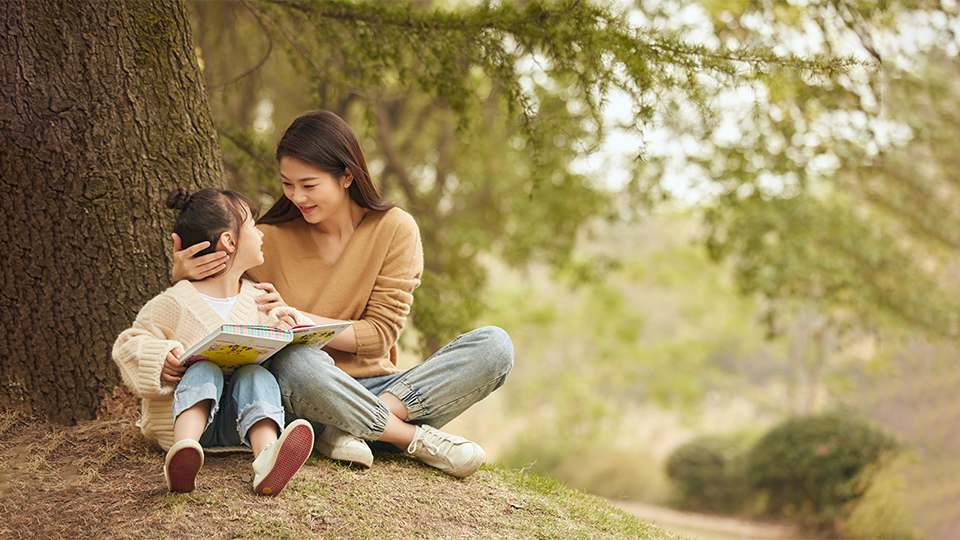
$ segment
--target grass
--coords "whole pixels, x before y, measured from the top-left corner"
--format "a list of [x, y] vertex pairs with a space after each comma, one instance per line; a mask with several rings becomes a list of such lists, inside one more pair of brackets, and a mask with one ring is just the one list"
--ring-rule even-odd
[[52, 425], [13, 409], [0, 409], [0, 537], [7, 539], [32, 538], [217, 539], [476, 539], [671, 539], [677, 537], [609, 505], [605, 500], [570, 488], [556, 480], [488, 463], [469, 479], [457, 480], [399, 454], [377, 453], [374, 467], [368, 470], [347, 467], [313, 455], [279, 498], [257, 497], [250, 488], [250, 454], [208, 455], [194, 493], [168, 494], [162, 476], [163, 451], [139, 435], [134, 402], [113, 403], [97, 420], [70, 427]]

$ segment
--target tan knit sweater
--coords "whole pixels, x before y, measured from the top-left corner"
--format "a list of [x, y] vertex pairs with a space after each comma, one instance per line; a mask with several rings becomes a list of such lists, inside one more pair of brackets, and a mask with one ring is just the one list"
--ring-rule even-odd
[[254, 298], [263, 293], [246, 280], [242, 284], [239, 298], [226, 319], [222, 318], [203, 298], [190, 281], [180, 281], [150, 301], [141, 308], [132, 327], [119, 335], [113, 347], [112, 356], [119, 368], [123, 381], [141, 400], [141, 418], [138, 424], [146, 437], [157, 441], [165, 451], [173, 444], [173, 423], [172, 402], [176, 383], [162, 382], [160, 377], [167, 353], [175, 349], [183, 352], [223, 324], [246, 324], [277, 325], [280, 315], [291, 314], [298, 324], [311, 324], [310, 320], [292, 308], [277, 308], [267, 314], [257, 309]]
[[303, 311], [330, 318], [353, 321], [358, 344], [358, 353], [350, 354], [327, 347], [337, 366], [353, 377], [368, 377], [397, 372], [397, 341], [411, 308], [414, 289], [419, 285], [423, 267], [423, 253], [418, 229], [413, 217], [398, 207], [385, 211], [369, 211], [353, 233], [336, 263], [331, 265], [320, 252], [314, 241], [307, 224], [301, 217], [282, 224], [258, 226], [264, 234], [263, 245], [265, 264], [252, 269], [249, 273], [256, 280], [272, 283], [287, 303]]

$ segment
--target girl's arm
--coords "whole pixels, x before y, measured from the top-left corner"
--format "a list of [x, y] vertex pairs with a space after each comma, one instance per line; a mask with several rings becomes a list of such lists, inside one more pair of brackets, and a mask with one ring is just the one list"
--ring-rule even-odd
[[185, 368], [179, 361], [179, 355], [184, 351], [183, 346], [179, 341], [166, 338], [171, 334], [170, 329], [164, 328], [158, 321], [171, 319], [155, 317], [156, 308], [165, 304], [156, 298], [142, 308], [132, 327], [121, 333], [115, 342], [112, 352], [112, 358], [118, 366], [123, 381], [136, 396], [150, 398], [168, 395], [172, 393]]
[[203, 279], [220, 271], [224, 268], [229, 257], [226, 252], [220, 251], [195, 258], [194, 255], [211, 245], [208, 241], [201, 242], [185, 249], [181, 248], [181, 240], [178, 234], [172, 233], [174, 256], [172, 274], [173, 282], [185, 279], [195, 281]]

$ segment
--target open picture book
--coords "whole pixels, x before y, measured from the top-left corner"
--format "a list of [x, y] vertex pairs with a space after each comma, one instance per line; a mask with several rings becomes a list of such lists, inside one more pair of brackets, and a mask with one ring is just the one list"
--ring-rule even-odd
[[262, 363], [285, 346], [293, 344], [303, 344], [313, 347], [322, 348], [337, 335], [352, 324], [351, 322], [317, 325], [298, 325], [288, 331], [269, 326], [226, 324], [217, 329], [183, 353], [180, 358], [185, 364], [208, 359], [219, 365], [227, 375], [240, 366], [251, 363]]

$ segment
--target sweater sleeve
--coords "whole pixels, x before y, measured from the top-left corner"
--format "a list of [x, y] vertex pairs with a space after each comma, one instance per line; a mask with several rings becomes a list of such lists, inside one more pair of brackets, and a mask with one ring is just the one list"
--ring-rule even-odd
[[288, 306], [282, 306], [270, 310], [269, 315], [270, 320], [269, 325], [275, 325], [283, 315], [290, 315], [294, 320], [297, 325], [310, 325], [314, 324], [312, 320], [304, 315], [295, 308]]
[[124, 331], [118, 336], [112, 351], [112, 356], [119, 369], [123, 380], [133, 393], [140, 397], [151, 398], [171, 395], [176, 387], [176, 383], [161, 383], [161, 373], [167, 353], [177, 348], [182, 354], [184, 347], [179, 341], [167, 338], [174, 334], [180, 315], [180, 305], [172, 299], [161, 295], [148, 302], [137, 315], [132, 327]]
[[423, 268], [423, 253], [419, 231], [415, 222], [409, 214], [403, 213], [404, 219], [400, 220], [389, 241], [387, 252], [366, 306], [364, 317], [354, 324], [358, 345], [357, 358], [382, 358], [388, 355], [391, 349], [396, 343], [412, 306], [414, 289], [419, 286]]

